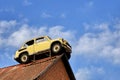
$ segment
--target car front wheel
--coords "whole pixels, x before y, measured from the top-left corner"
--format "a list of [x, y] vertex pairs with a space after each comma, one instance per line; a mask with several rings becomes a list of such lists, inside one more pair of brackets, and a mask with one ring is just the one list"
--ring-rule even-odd
[[52, 53], [57, 54], [61, 52], [62, 48], [61, 44], [59, 43], [54, 43], [52, 46], [51, 51]]
[[28, 63], [29, 61], [29, 57], [27, 53], [24, 53], [20, 55], [20, 62], [23, 63]]

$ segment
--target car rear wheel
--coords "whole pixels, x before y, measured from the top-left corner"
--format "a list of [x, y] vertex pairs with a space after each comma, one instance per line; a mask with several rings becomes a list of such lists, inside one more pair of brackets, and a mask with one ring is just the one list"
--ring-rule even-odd
[[53, 44], [51, 49], [52, 53], [57, 54], [61, 52], [62, 48], [61, 44], [59, 43], [55, 43]]
[[28, 63], [29, 61], [29, 57], [27, 53], [24, 53], [20, 55], [20, 62], [23, 63]]

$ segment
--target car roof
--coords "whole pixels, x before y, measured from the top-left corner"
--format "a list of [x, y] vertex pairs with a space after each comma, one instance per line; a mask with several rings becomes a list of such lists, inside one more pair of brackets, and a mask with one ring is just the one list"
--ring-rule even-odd
[[38, 38], [46, 37], [50, 37], [48, 36], [38, 36], [40, 37], [33, 38], [24, 42], [25, 43], [30, 42], [28, 41], [34, 40]]

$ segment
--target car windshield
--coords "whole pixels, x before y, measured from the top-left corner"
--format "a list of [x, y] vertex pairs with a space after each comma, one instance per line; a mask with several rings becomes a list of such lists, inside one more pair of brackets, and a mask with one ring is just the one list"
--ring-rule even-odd
[[34, 44], [34, 40], [32, 40], [27, 42], [22, 46], [25, 47], [30, 46]]

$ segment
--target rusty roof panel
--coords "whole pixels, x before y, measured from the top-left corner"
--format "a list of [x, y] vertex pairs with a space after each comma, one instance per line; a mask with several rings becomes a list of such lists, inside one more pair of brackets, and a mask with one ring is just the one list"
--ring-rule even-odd
[[0, 80], [32, 80], [38, 76], [38, 74], [42, 73], [43, 71], [44, 70], [56, 60], [59, 56], [57, 56], [50, 58], [50, 57], [38, 60], [28, 64], [20, 64], [4, 68], [1, 68], [0, 71]]

